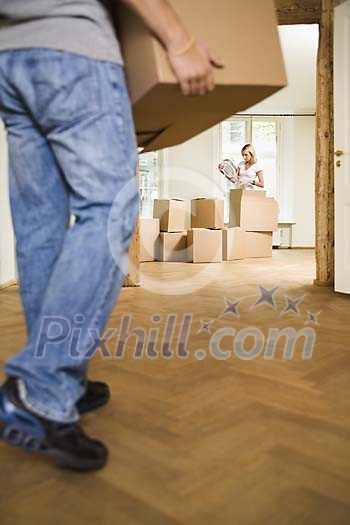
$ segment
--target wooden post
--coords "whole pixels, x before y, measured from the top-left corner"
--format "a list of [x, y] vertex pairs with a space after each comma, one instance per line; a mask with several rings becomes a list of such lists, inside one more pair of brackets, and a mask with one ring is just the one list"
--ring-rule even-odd
[[[125, 277], [123, 285], [125, 287], [140, 287], [140, 242], [139, 221], [138, 217], [135, 229], [134, 234], [130, 244], [129, 253], [129, 267], [127, 275]], [[137, 168], [137, 179], [139, 182], [139, 168]]]
[[315, 188], [316, 234], [316, 278], [313, 283], [320, 286], [334, 286], [334, 115], [333, 92], [333, 59], [334, 25], [334, 7], [343, 0], [275, 0], [277, 14], [279, 24], [319, 23], [319, 44], [317, 64], [317, 98], [316, 121], [316, 165]]
[[334, 286], [334, 280], [334, 114], [333, 91], [333, 71], [334, 11], [333, 0], [322, 0], [322, 9], [320, 25], [319, 46], [317, 60], [317, 97], [316, 120], [316, 165], [315, 188], [316, 234], [316, 277], [314, 284], [321, 286]]
[[334, 21], [333, 0], [322, 0], [322, 10], [319, 31], [319, 45], [317, 63], [317, 99], [316, 122], [316, 160], [315, 193], [316, 231], [316, 277], [314, 284], [321, 286], [334, 286], [334, 280], [334, 116], [333, 93], [333, 61]]
[[278, 20], [279, 25], [300, 24], [315, 24], [320, 22], [321, 14], [321, 0], [275, 0], [275, 3]]

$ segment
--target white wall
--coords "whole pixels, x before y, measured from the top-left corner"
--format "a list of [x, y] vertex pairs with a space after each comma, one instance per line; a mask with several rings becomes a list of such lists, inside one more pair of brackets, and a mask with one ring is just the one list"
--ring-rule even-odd
[[260, 114], [279, 114], [277, 113], [288, 114], [314, 113], [316, 109], [316, 71], [318, 40], [318, 25], [294, 25], [292, 26], [283, 26], [279, 27], [280, 40], [284, 58], [288, 81], [288, 86], [257, 105], [250, 108], [249, 113]]
[[14, 237], [11, 217], [8, 192], [8, 160], [6, 134], [2, 121], [0, 121], [0, 285], [4, 284], [16, 278]]
[[315, 119], [306, 117], [296, 117], [295, 122], [294, 134], [295, 132], [293, 171], [294, 189], [293, 194], [294, 220], [296, 224], [293, 229], [293, 246], [315, 246]]

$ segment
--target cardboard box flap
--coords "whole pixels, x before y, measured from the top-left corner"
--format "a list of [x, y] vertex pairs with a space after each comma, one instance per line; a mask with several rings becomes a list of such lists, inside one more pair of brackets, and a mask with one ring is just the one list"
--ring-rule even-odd
[[232, 198], [236, 200], [248, 199], [252, 199], [259, 198], [268, 199], [266, 196], [266, 190], [257, 190], [234, 189], [230, 190], [230, 198]]
[[145, 148], [150, 144], [157, 139], [157, 137], [163, 133], [167, 128], [162, 129], [150, 132], [148, 131], [137, 131], [136, 133], [137, 137], [137, 141], [138, 147], [142, 147]]

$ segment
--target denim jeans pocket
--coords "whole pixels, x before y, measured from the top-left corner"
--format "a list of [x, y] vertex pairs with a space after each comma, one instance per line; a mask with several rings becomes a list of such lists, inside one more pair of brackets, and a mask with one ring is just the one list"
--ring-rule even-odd
[[39, 53], [37, 57], [31, 58], [30, 71], [35, 87], [36, 106], [42, 121], [55, 122], [70, 122], [99, 111], [101, 106], [101, 94], [98, 79], [93, 70], [93, 63], [90, 59], [69, 53], [50, 51], [46, 53]]

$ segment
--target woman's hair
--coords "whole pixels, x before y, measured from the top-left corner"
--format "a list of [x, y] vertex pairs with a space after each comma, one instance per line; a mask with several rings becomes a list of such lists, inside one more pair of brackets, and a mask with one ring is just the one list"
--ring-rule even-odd
[[251, 153], [252, 159], [253, 164], [257, 162], [257, 156], [254, 148], [251, 144], [248, 144], [244, 145], [241, 151], [242, 155], [245, 152]]

